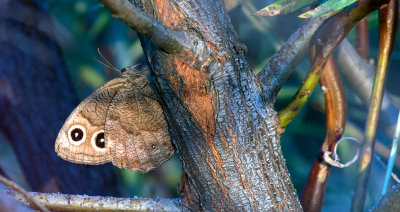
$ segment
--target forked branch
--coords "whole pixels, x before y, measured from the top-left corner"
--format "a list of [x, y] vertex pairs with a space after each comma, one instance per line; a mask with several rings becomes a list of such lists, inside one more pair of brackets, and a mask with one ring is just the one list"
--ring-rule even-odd
[[280, 112], [279, 117], [282, 127], [285, 128], [298, 113], [310, 96], [324, 68], [326, 62], [336, 47], [344, 38], [351, 29], [364, 17], [373, 11], [380, 8], [380, 6], [386, 4], [388, 0], [383, 1], [375, 0], [368, 0], [363, 2], [352, 10], [342, 12], [329, 19], [318, 31], [314, 41], [313, 47], [316, 53], [312, 63], [312, 66], [306, 78], [289, 105]]

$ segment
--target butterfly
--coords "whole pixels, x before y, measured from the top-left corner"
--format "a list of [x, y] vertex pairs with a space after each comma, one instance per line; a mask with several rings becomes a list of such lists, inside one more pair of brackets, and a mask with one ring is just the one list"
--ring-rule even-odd
[[58, 134], [55, 144], [55, 150], [60, 157], [64, 159], [75, 163], [96, 165], [111, 162], [116, 166], [126, 168], [133, 171], [137, 171], [146, 172], [159, 166], [170, 158], [174, 152], [174, 148], [171, 143], [167, 124], [161, 107], [154, 92], [150, 86], [147, 77], [142, 73], [135, 71], [134, 66], [121, 69], [121, 76], [110, 81], [100, 87], [78, 105], [65, 122]]

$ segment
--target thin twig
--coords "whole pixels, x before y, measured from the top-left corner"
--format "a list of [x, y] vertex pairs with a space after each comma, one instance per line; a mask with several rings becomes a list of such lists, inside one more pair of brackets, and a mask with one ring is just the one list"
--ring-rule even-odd
[[[126, 198], [106, 197], [98, 196], [76, 195], [53, 193], [43, 193], [29, 192], [30, 195], [41, 202], [46, 205], [46, 207], [52, 210], [63, 211], [111, 211], [182, 211], [182, 207], [178, 199], [161, 199], [139, 198]], [[6, 191], [10, 196], [20, 201], [24, 201], [23, 197], [13, 191]]]
[[181, 52], [186, 49], [190, 46], [190, 42], [188, 37], [181, 31], [175, 31], [170, 28], [165, 26], [145, 12], [131, 4], [128, 0], [99, 0], [105, 7], [109, 9], [112, 16], [119, 19], [133, 29], [138, 32], [146, 36], [150, 40], [161, 47], [165, 51], [169, 53], [176, 53]]
[[8, 188], [13, 190], [19, 193], [26, 201], [26, 202], [30, 203], [36, 207], [38, 209], [43, 212], [50, 212], [43, 204], [39, 202], [35, 199], [27, 192], [22, 188], [12, 181], [7, 179], [1, 175], [0, 176], [0, 182], [7, 186]]
[[377, 71], [372, 92], [368, 117], [365, 132], [365, 140], [362, 147], [359, 168], [358, 170], [359, 174], [357, 179], [351, 206], [351, 211], [362, 211], [364, 207], [368, 182], [371, 166], [372, 155], [374, 151], [375, 138], [379, 114], [380, 112], [386, 75], [386, 70], [390, 56], [393, 43], [393, 36], [392, 34], [397, 27], [398, 9], [397, 0], [390, 0], [389, 4], [385, 7], [379, 10], [380, 45], [378, 62]]

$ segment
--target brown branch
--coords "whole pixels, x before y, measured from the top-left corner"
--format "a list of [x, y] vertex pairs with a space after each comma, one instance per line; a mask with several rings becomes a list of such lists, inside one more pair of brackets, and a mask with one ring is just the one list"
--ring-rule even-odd
[[147, 13], [131, 4], [128, 0], [99, 0], [105, 7], [109, 9], [112, 16], [119, 19], [134, 30], [146, 36], [150, 40], [161, 47], [165, 51], [169, 53], [174, 53], [181, 52], [191, 46], [190, 41], [186, 34], [182, 31], [175, 31], [156, 20]]
[[366, 17], [362, 19], [357, 26], [357, 51], [362, 58], [367, 61], [369, 57], [369, 44], [368, 25], [368, 17]]
[[[178, 199], [161, 199], [139, 198], [126, 198], [106, 197], [98, 196], [76, 195], [53, 193], [46, 193], [28, 192], [31, 196], [51, 210], [62, 211], [93, 211], [94, 209], [97, 211], [182, 211], [182, 209]], [[21, 195], [12, 191], [6, 191], [10, 196], [19, 201], [26, 202]]]
[[[365, 17], [359, 22], [356, 28], [357, 30], [357, 51], [361, 57], [365, 60], [368, 60], [369, 54], [369, 44], [368, 25], [368, 17]], [[360, 1], [362, 0], [358, 0], [358, 3], [362, 2]]]
[[0, 182], [7, 186], [8, 188], [13, 190], [20, 194], [23, 200], [24, 198], [25, 202], [32, 204], [33, 207], [38, 209], [43, 212], [50, 212], [43, 204], [32, 197], [31, 195], [18, 185], [12, 181], [7, 179], [0, 175]]
[[331, 166], [323, 162], [323, 154], [328, 151], [333, 152], [335, 145], [342, 135], [343, 133], [346, 121], [346, 101], [342, 83], [339, 76], [333, 57], [330, 57], [321, 76], [320, 81], [321, 86], [324, 93], [326, 113], [326, 132], [324, 141], [321, 148], [319, 156], [315, 160], [310, 172], [301, 196], [301, 201], [304, 211], [321, 211], [325, 193], [326, 185], [330, 171]]

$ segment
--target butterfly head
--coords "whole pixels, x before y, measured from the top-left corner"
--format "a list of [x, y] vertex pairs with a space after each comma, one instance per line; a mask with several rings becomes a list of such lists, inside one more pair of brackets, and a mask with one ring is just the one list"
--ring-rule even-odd
[[146, 76], [148, 71], [148, 69], [147, 68], [140, 71], [135, 68], [141, 64], [137, 64], [135, 65], [123, 68], [120, 70], [121, 76], [137, 75]]

